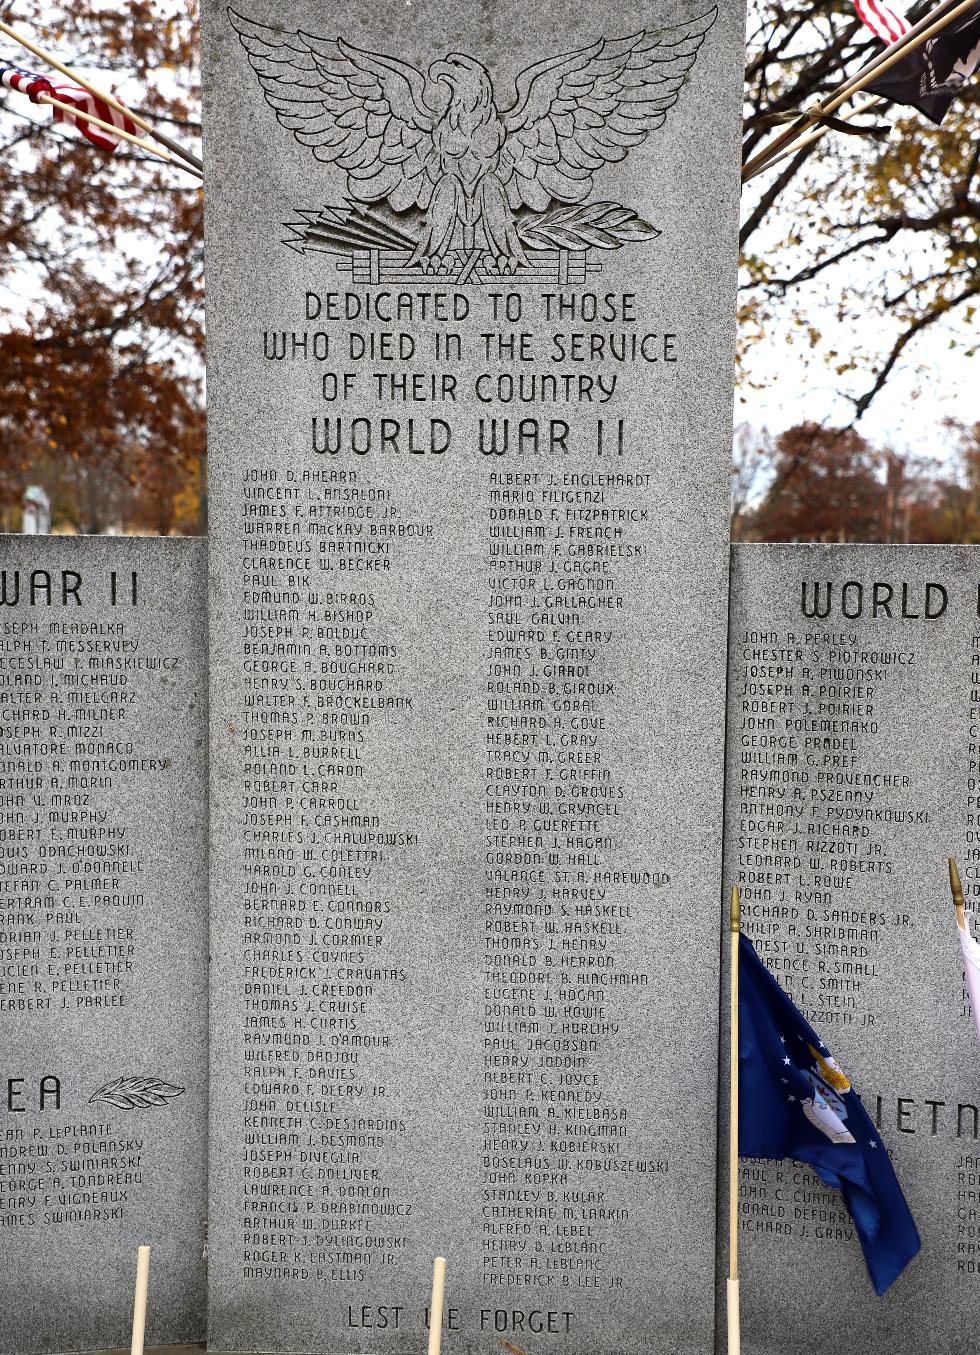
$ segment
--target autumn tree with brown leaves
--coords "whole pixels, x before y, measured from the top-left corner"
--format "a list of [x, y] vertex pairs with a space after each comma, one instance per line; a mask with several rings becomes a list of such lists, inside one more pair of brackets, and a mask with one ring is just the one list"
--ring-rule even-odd
[[940, 490], [939, 513], [943, 540], [975, 544], [980, 543], [980, 421], [970, 425], [950, 421], [946, 428], [955, 441], [956, 450], [950, 473], [945, 478]]
[[743, 425], [737, 440], [737, 482], [749, 483], [753, 497], [733, 518], [733, 538], [738, 540], [822, 542], [862, 541], [943, 543], [958, 539], [954, 505], [965, 516], [967, 502], [977, 514], [975, 527], [980, 528], [980, 430], [957, 429], [963, 443], [958, 477], [932, 460], [875, 448], [853, 428], [834, 428], [808, 422], [789, 428], [774, 440]]
[[[17, 504], [26, 483], [42, 482], [52, 495], [57, 520], [88, 533], [103, 530], [114, 521], [152, 532], [197, 529], [201, 521], [204, 446], [202, 192], [194, 179], [124, 143], [112, 156], [91, 145], [74, 129], [53, 125], [50, 110], [32, 106], [22, 94], [4, 89], [0, 112], [0, 506]], [[7, 21], [191, 147], [199, 141], [198, 32], [196, 5], [140, 0], [110, 9], [90, 0], [23, 0]], [[51, 75], [37, 59], [0, 34], [0, 61]]]
[[[942, 127], [935, 127], [914, 110], [884, 104], [855, 123], [892, 126], [883, 142], [831, 132], [751, 181], [744, 194], [740, 328], [743, 354], [773, 329], [830, 368], [858, 420], [880, 394], [899, 364], [915, 362], [921, 336], [940, 327], [949, 343], [973, 349], [972, 331], [980, 284], [980, 79], [974, 79], [956, 100]], [[773, 115], [797, 113], [811, 106], [883, 49], [855, 16], [853, 0], [812, 0], [807, 4], [749, 0], [744, 149], [746, 161], [773, 135]], [[935, 7], [936, 0], [921, 0], [909, 10], [913, 21]], [[861, 343], [856, 325], [870, 319], [871, 339]]]
[[756, 540], [809, 541], [880, 540], [881, 489], [879, 456], [860, 434], [853, 430], [827, 429], [811, 422], [783, 432], [776, 442], [772, 483], [752, 519], [752, 533]]

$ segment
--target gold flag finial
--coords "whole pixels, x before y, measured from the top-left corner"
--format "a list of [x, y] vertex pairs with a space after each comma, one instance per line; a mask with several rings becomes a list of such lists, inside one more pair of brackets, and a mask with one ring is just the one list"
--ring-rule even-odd
[[732, 887], [730, 921], [732, 932], [739, 932], [741, 920], [740, 892], [737, 886]]
[[955, 859], [951, 857], [948, 861], [951, 892], [956, 910], [958, 923], [961, 930], [966, 930], [965, 904], [961, 881]]

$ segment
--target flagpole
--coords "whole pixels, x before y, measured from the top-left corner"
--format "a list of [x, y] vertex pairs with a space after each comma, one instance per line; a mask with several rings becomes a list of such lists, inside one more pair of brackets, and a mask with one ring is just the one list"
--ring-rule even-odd
[[163, 151], [141, 138], [131, 135], [124, 130], [72, 105], [45, 94], [41, 94], [36, 97], [36, 103], [51, 106], [69, 115], [70, 119], [79, 119], [105, 130], [114, 136], [146, 151], [152, 156], [162, 162], [170, 164], [200, 179], [200, 174], [189, 165]]
[[975, 4], [977, 0], [963, 0], [950, 10], [940, 6], [928, 14], [903, 37], [886, 49], [842, 85], [836, 93], [806, 112], [743, 167], [742, 182], [746, 182], [769, 165], [775, 155], [796, 142], [797, 138], [821, 118], [833, 113], [851, 96], [859, 92], [899, 61], [912, 52]]
[[730, 928], [730, 979], [731, 1001], [730, 1039], [729, 1177], [729, 1271], [727, 1283], [727, 1311], [728, 1355], [740, 1355], [740, 1306], [738, 1255], [739, 1132], [739, 954], [740, 932], [740, 896], [738, 888], [733, 887], [731, 897]]
[[50, 66], [86, 90], [91, 94], [129, 117], [162, 144], [200, 171], [204, 168], [203, 161], [167, 135], [154, 128], [144, 117], [125, 106], [113, 96], [101, 91], [93, 84], [25, 37], [5, 22], [0, 21], [0, 31], [22, 46]]
[[131, 1341], [131, 1355], [143, 1355], [145, 1334], [145, 1325], [147, 1306], [149, 1272], [151, 1249], [148, 1245], [140, 1245], [138, 1249], [136, 1281], [134, 1299], [134, 1308]]
[[446, 1267], [446, 1258], [436, 1257], [433, 1266], [432, 1288], [429, 1315], [428, 1355], [440, 1355], [442, 1332]]
[[949, 858], [949, 871], [951, 891], [956, 910], [958, 925], [961, 931], [967, 931], [964, 897], [956, 860]]

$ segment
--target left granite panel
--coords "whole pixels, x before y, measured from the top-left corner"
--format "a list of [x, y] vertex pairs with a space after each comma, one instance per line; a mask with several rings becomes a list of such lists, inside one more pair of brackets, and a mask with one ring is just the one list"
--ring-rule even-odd
[[153, 1246], [148, 1340], [151, 1345], [201, 1340], [204, 1325], [207, 1095], [207, 791], [206, 544], [203, 539], [49, 538], [0, 536], [0, 1206], [0, 1352], [76, 1351], [128, 1346], [137, 1245]]

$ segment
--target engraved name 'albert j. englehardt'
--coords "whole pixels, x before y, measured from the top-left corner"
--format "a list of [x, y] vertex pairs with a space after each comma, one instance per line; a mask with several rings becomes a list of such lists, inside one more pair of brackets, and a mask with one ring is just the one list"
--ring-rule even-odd
[[285, 243], [302, 252], [318, 251], [339, 256], [338, 268], [351, 273], [354, 281], [410, 283], [437, 274], [458, 282], [478, 283], [504, 274], [518, 281], [576, 282], [599, 269], [591, 254], [653, 239], [661, 233], [631, 209], [611, 201], [593, 201], [595, 171], [619, 161], [663, 124], [693, 69], [699, 51], [719, 12], [715, 5], [695, 18], [543, 58], [518, 74], [510, 102], [498, 101], [488, 68], [473, 56], [455, 51], [429, 65], [426, 75], [396, 57], [360, 49], [343, 40], [260, 25], [229, 8], [228, 14], [277, 119], [320, 161], [336, 163], [347, 175], [347, 201], [341, 206], [298, 212]]

